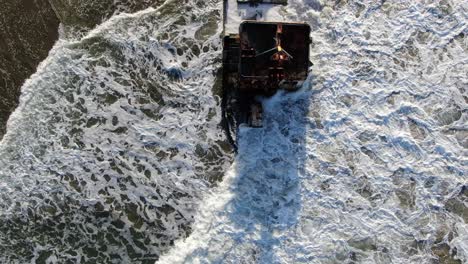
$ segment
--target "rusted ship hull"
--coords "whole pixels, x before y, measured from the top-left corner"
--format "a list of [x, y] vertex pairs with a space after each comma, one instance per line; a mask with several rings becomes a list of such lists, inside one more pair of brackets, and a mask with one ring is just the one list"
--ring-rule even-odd
[[[243, 15], [252, 18], [250, 14], [255, 14], [255, 19], [265, 18], [262, 12], [264, 6], [257, 1], [226, 0], [225, 5], [225, 35], [223, 41], [223, 122], [234, 146], [238, 127], [242, 124], [252, 127], [262, 127], [263, 112], [261, 103], [257, 98], [270, 96], [280, 89], [293, 91], [299, 88], [307, 77], [309, 66], [310, 27], [306, 23], [274, 21], [244, 20], [240, 11], [245, 11]], [[238, 8], [238, 14], [228, 8]], [[255, 7], [243, 5], [255, 3]]]

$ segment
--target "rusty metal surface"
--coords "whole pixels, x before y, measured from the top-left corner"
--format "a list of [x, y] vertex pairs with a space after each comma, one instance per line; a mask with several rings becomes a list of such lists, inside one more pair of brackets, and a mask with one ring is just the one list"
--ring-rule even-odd
[[294, 91], [301, 85], [308, 75], [309, 61], [310, 28], [308, 24], [300, 23], [245, 21], [240, 24], [239, 34], [232, 34], [225, 36], [223, 43], [223, 121], [229, 140], [234, 143], [236, 129], [240, 124], [245, 123], [252, 127], [262, 127], [263, 119], [262, 104], [256, 100], [256, 96], [271, 96], [279, 89]]
[[307, 76], [309, 59], [309, 40], [310, 28], [308, 25], [300, 23], [278, 23], [246, 21], [240, 25], [240, 60], [239, 71], [240, 81], [239, 88], [246, 90], [262, 90], [267, 93], [276, 91], [279, 87], [279, 83], [284, 80], [288, 82], [296, 82], [304, 80]]

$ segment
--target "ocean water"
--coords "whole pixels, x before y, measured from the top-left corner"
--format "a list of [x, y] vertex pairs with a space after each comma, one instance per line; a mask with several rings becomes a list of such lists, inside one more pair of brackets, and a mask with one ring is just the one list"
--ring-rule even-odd
[[280, 93], [263, 101], [265, 114], [264, 127], [259, 129], [240, 127], [238, 135], [239, 152], [234, 156], [219, 125], [221, 118], [218, 70], [220, 66], [222, 2], [216, 1], [168, 1], [160, 7], [129, 15], [116, 15], [79, 40], [61, 39], [23, 88], [20, 105], [9, 120], [8, 131], [0, 146], [0, 262], [13, 263], [204, 263], [468, 263], [467, 93], [468, 81], [467, 4], [462, 1], [337, 1], [289, 0], [289, 5], [282, 8], [281, 14], [287, 21], [305, 21], [312, 26], [311, 74], [300, 91], [288, 94]]
[[221, 27], [217, 22], [220, 18], [222, 4], [217, 1], [168, 1], [156, 9], [150, 9], [130, 15], [126, 14], [116, 15], [79, 40], [61, 39], [35, 73], [23, 86], [19, 106], [8, 122], [8, 131], [0, 146], [0, 263], [154, 263], [160, 253], [170, 247], [175, 239], [187, 236], [202, 194], [220, 180], [230, 165], [233, 155], [220, 126], [220, 87], [216, 85], [221, 53], [220, 41]]
[[460, 1], [397, 1], [327, 2], [291, 0], [282, 13], [285, 20], [306, 21], [312, 26], [312, 72], [302, 90], [293, 94], [278, 94], [264, 101], [266, 124], [262, 129], [241, 128], [239, 135], [239, 152], [222, 185], [206, 198], [196, 217], [191, 236], [178, 241], [173, 249], [161, 258], [160, 263], [468, 263], [468, 240], [467, 111], [468, 64], [467, 47], [467, 4]]

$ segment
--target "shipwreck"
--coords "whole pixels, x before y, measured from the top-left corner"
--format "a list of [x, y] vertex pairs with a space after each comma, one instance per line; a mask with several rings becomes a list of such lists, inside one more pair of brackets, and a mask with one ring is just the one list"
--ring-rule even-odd
[[311, 30], [309, 24], [297, 22], [269, 21], [270, 16], [276, 18], [272, 5], [278, 4], [283, 5], [287, 4], [287, 0], [226, 0], [224, 8], [223, 70], [223, 122], [233, 143], [238, 128], [242, 123], [252, 127], [262, 127], [263, 119], [262, 105], [258, 98], [271, 96], [279, 90], [294, 91], [301, 87], [307, 76], [311, 64], [309, 60], [310, 34]]

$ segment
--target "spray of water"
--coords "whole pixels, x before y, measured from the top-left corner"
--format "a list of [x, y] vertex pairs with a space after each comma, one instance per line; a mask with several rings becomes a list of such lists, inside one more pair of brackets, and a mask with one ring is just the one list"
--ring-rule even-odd
[[368, 1], [351, 3], [343, 1], [329, 2], [292, 0], [281, 11], [284, 20], [306, 21], [314, 28], [311, 60], [315, 63], [311, 76], [303, 89], [296, 94], [279, 95], [264, 101], [266, 126], [260, 129], [240, 129], [239, 153], [222, 186], [205, 201], [196, 218], [191, 237], [177, 242], [174, 249], [160, 259], [160, 263], [431, 263], [464, 263], [468, 261], [468, 198], [466, 150], [467, 146], [467, 46], [467, 5], [457, 1], [411, 2], [383, 2]]
[[[20, 105], [10, 120], [0, 148], [0, 262], [62, 263], [68, 260], [87, 263], [153, 263], [163, 253], [159, 263], [426, 263], [462, 263], [468, 261], [467, 125], [467, 5], [461, 1], [344, 1], [290, 0], [280, 13], [284, 20], [305, 21], [313, 28], [312, 73], [301, 91], [293, 94], [279, 94], [264, 100], [265, 126], [260, 129], [241, 127], [239, 133], [239, 154], [231, 165], [231, 155], [221, 128], [216, 73], [220, 65], [221, 3], [214, 1], [168, 1], [160, 7], [131, 15], [117, 15], [78, 40], [61, 40], [24, 87]], [[216, 188], [211, 188], [224, 174], [224, 179]]]
[[122, 14], [113, 17], [78, 40], [63, 39], [58, 42], [34, 75], [23, 85], [20, 105], [9, 120], [8, 131], [0, 146], [0, 262], [15, 263], [52, 261], [58, 263], [69, 261], [85, 263], [152, 262], [178, 238], [187, 235], [202, 193], [219, 181], [230, 162], [231, 152], [220, 125], [220, 101], [215, 83], [219, 67], [221, 26], [216, 22], [220, 20], [220, 3], [212, 1], [167, 1], [162, 6], [130, 15]]

